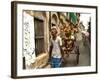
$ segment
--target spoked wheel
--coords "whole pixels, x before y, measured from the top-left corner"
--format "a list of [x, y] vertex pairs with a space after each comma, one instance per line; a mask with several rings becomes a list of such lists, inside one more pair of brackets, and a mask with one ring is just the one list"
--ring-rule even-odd
[[79, 47], [75, 48], [77, 49], [76, 52], [77, 56], [76, 54], [76, 62], [78, 65], [79, 61], [79, 57], [80, 53], [79, 51]]

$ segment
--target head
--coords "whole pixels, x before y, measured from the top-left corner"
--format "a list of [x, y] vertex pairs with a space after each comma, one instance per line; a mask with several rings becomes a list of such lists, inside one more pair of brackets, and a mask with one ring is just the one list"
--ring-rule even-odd
[[78, 33], [78, 27], [75, 27], [74, 30], [75, 33]]
[[60, 32], [63, 32], [64, 31], [64, 27], [62, 26], [60, 26]]
[[51, 28], [51, 35], [55, 37], [57, 34], [57, 30], [56, 26], [55, 26]]

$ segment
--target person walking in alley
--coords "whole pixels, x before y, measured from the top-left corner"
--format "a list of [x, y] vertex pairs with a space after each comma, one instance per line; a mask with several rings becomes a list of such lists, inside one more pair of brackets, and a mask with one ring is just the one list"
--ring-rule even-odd
[[51, 34], [50, 45], [49, 56], [51, 64], [52, 69], [53, 68], [57, 68], [61, 66], [61, 62], [63, 57], [63, 52], [61, 46], [62, 48], [62, 41], [60, 37], [60, 36], [57, 35], [58, 32], [56, 26], [53, 26], [51, 29]]

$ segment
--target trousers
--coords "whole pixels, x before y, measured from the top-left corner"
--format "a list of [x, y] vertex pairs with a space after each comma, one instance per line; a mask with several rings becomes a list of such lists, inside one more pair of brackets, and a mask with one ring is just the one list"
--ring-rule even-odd
[[61, 65], [61, 58], [56, 58], [52, 57], [51, 60], [51, 67], [54, 68], [59, 68]]

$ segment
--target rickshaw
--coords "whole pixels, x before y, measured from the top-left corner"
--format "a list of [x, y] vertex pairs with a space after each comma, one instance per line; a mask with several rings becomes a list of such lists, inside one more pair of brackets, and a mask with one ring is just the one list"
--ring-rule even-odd
[[63, 32], [63, 33], [65, 37], [61, 37], [62, 39], [63, 44], [62, 48], [64, 55], [68, 55], [64, 58], [64, 60], [69, 57], [70, 54], [75, 54], [76, 56], [76, 64], [80, 63], [79, 62], [79, 53], [80, 55], [79, 50], [79, 45], [77, 45], [75, 35], [75, 33], [73, 33], [73, 28], [71, 29], [70, 27], [66, 27]]

